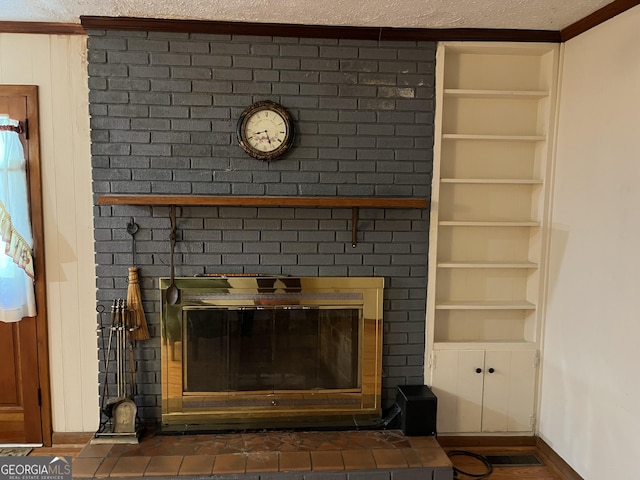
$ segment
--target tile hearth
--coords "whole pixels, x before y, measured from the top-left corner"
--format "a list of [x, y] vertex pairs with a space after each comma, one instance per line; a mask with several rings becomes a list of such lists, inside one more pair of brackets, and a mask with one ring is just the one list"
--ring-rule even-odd
[[151, 435], [144, 437], [138, 445], [99, 444], [86, 446], [73, 461], [73, 478], [123, 478], [148, 477], [163, 478], [187, 477], [248, 480], [370, 480], [447, 480], [453, 478], [451, 462], [434, 437], [407, 437], [399, 430], [370, 430], [366, 431], [285, 431], [189, 435]]

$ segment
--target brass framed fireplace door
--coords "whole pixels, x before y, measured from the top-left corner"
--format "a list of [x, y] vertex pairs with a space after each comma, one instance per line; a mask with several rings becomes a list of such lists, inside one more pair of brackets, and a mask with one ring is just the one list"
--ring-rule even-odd
[[[193, 430], [283, 427], [350, 426], [377, 422], [381, 416], [382, 322], [383, 279], [366, 277], [197, 277], [175, 279], [181, 294], [180, 304], [169, 305], [163, 300], [162, 313], [162, 423], [165, 430]], [[168, 287], [169, 279], [160, 279], [161, 290]]]

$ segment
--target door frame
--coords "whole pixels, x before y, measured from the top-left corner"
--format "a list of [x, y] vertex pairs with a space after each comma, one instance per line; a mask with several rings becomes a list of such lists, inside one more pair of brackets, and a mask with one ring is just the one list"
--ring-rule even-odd
[[35, 318], [37, 343], [37, 363], [40, 393], [40, 403], [42, 438], [44, 446], [52, 446], [52, 418], [49, 355], [49, 345], [47, 311], [43, 205], [41, 162], [40, 151], [38, 85], [0, 85], [0, 95], [5, 96], [15, 96], [26, 97], [27, 109], [27, 119], [18, 119], [25, 128], [25, 133], [20, 137], [25, 143], [27, 154], [27, 174], [33, 242], [35, 281], [35, 295], [37, 310], [37, 314]]

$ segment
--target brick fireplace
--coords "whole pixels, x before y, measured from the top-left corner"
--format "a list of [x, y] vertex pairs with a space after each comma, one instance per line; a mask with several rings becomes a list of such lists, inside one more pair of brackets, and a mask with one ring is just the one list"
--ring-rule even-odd
[[[88, 39], [93, 195], [114, 194], [346, 196], [429, 198], [432, 162], [435, 42], [350, 40], [105, 30], [90, 30]], [[397, 385], [423, 383], [428, 229], [428, 209], [360, 208], [357, 247], [351, 247], [351, 212], [350, 208], [178, 206], [176, 274], [183, 277], [212, 273], [241, 273], [319, 277], [384, 277], [385, 283], [383, 313], [382, 408], [392, 405]], [[127, 296], [127, 268], [132, 262], [132, 241], [125, 228], [132, 216], [140, 228], [134, 239], [145, 309], [152, 339], [136, 343], [137, 402], [142, 420], [157, 423], [161, 417], [161, 351], [159, 278], [169, 276], [169, 208], [161, 206], [99, 205], [95, 201], [95, 229], [98, 303], [108, 307], [113, 299]], [[298, 134], [292, 151], [282, 159], [268, 163], [249, 158], [238, 146], [234, 135], [237, 117], [252, 101], [271, 99], [284, 105], [293, 116]], [[115, 381], [104, 373], [106, 337], [100, 339], [100, 383]]]

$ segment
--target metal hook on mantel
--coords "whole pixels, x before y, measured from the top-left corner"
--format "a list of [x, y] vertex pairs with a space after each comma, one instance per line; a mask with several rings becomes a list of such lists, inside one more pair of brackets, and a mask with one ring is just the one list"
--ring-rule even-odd
[[352, 207], [352, 247], [356, 249], [357, 243], [357, 234], [359, 215], [359, 207]]

